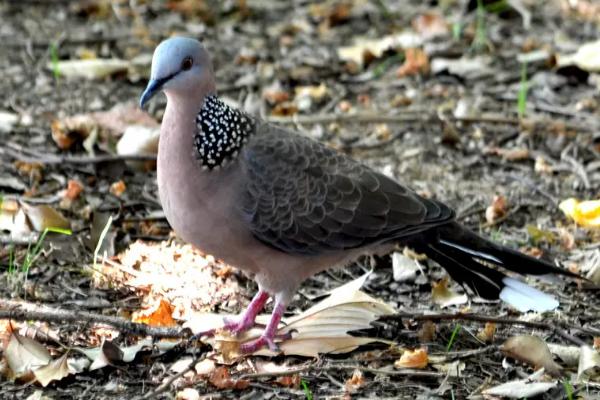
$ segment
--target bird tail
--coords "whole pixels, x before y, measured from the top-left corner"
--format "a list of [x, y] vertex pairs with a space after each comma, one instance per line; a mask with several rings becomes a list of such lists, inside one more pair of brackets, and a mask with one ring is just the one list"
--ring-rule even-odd
[[577, 277], [579, 276], [543, 260], [535, 258], [512, 249], [497, 244], [480, 236], [455, 222], [450, 223], [433, 228], [424, 233], [428, 237], [422, 240], [411, 241], [410, 246], [423, 253], [446, 269], [452, 278], [464, 286], [468, 287], [479, 296], [485, 299], [495, 300], [499, 298], [521, 311], [531, 310], [540, 312], [555, 309], [558, 305], [558, 301], [553, 297], [534, 288], [515, 278], [510, 277], [489, 265], [497, 266], [524, 275], [534, 275], [557, 274]]

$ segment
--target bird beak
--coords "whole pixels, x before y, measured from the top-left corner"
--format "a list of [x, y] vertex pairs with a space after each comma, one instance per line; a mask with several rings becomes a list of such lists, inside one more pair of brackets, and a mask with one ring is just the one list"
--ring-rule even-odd
[[158, 92], [160, 91], [164, 82], [162, 79], [151, 79], [148, 83], [147, 87], [145, 89], [140, 98], [140, 107], [143, 108], [146, 103]]

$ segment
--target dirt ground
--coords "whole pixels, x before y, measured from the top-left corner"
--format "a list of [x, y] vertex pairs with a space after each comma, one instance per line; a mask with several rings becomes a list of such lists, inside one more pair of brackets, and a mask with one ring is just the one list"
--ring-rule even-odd
[[[4, 129], [0, 118], [0, 192], [5, 201], [24, 200], [57, 208], [70, 223], [73, 235], [49, 234], [27, 275], [9, 270], [12, 263], [27, 258], [28, 248], [5, 231], [0, 235], [0, 298], [126, 318], [150, 301], [149, 288], [124, 283], [126, 272], [100, 277], [90, 269], [99, 235], [109, 216], [114, 218], [103, 252], [124, 263], [122, 253], [138, 243], [165, 247], [144, 249], [140, 257], [205, 259], [211, 274], [198, 276], [192, 289], [169, 299], [176, 309], [237, 313], [251, 298], [255, 285], [240, 274], [178, 242], [160, 211], [153, 168], [134, 169], [118, 156], [100, 162], [96, 157], [114, 153], [122, 129], [89, 128], [69, 122], [69, 117], [107, 111], [117, 104], [134, 110], [147, 79], [152, 49], [163, 39], [174, 34], [200, 38], [213, 56], [220, 95], [250, 113], [298, 129], [404, 182], [423, 195], [434, 197], [455, 207], [460, 222], [497, 241], [549, 259], [584, 275], [600, 263], [599, 232], [577, 227], [558, 207], [565, 198], [596, 199], [600, 198], [600, 66], [557, 65], [558, 55], [571, 54], [600, 36], [600, 8], [592, 1], [521, 1], [531, 15], [507, 6], [501, 13], [472, 1], [225, 1], [25, 0], [0, 2], [0, 111], [16, 116], [17, 122]], [[219, 386], [192, 371], [169, 381], [177, 372], [170, 368], [183, 357], [216, 354], [207, 346], [180, 346], [161, 355], [143, 351], [132, 361], [71, 375], [46, 386], [3, 377], [0, 381], [0, 399], [48, 398], [63, 399], [203, 398], [362, 398], [439, 399], [481, 398], [482, 389], [530, 375], [533, 366], [506, 357], [498, 348], [510, 336], [534, 334], [548, 343], [575, 346], [600, 342], [600, 292], [579, 281], [561, 279], [536, 283], [538, 287], [556, 295], [562, 302], [558, 312], [522, 315], [501, 303], [472, 302], [443, 309], [431, 301], [431, 286], [445, 274], [434, 262], [422, 261], [426, 273], [406, 282], [394, 281], [390, 257], [362, 260], [346, 270], [324, 272], [306, 282], [288, 310], [291, 314], [312, 306], [315, 297], [376, 267], [363, 290], [402, 312], [422, 315], [429, 312], [454, 314], [461, 310], [494, 318], [523, 318], [541, 323], [536, 327], [497, 322], [494, 336], [487, 341], [478, 336], [485, 322], [437, 320], [432, 328], [418, 318], [405, 318], [400, 322], [378, 322], [365, 334], [395, 341], [405, 348], [426, 347], [429, 355], [441, 355], [465, 364], [458, 377], [430, 367], [405, 375], [392, 367], [399, 351], [374, 344], [345, 355], [323, 355], [317, 359], [297, 357], [251, 357], [226, 368], [243, 386]], [[26, 330], [58, 356], [66, 346], [98, 347], [104, 337], [125, 344], [135, 343], [137, 336], [87, 323], [30, 321], [14, 323], [13, 329]], [[577, 384], [577, 367], [556, 360], [566, 368], [557, 385], [533, 399], [600, 398], [599, 377]], [[86, 58], [134, 60], [129, 67], [98, 79], [71, 77], [59, 62]], [[160, 121], [166, 99], [160, 95], [148, 107], [153, 120]], [[298, 378], [293, 382], [263, 371], [268, 362]], [[72, 179], [82, 184], [82, 193], [65, 202], [65, 191]], [[363, 372], [353, 388], [347, 383], [357, 369]], [[126, 110], [130, 119], [152, 123]], [[384, 38], [394, 36], [399, 41], [386, 46]], [[408, 54], [407, 47], [423, 50], [415, 56]], [[174, 268], [181, 278], [191, 272]], [[357, 45], [359, 38], [369, 38], [362, 48]]]

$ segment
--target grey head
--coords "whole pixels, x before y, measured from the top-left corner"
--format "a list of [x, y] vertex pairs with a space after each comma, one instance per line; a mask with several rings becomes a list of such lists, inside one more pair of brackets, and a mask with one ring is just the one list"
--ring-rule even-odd
[[207, 95], [215, 92], [214, 74], [210, 57], [208, 53], [199, 41], [184, 37], [174, 37], [161, 42], [153, 54], [150, 80], [140, 99], [141, 108], [158, 92], [163, 91], [169, 96], [185, 97], [190, 100], [201, 101]]

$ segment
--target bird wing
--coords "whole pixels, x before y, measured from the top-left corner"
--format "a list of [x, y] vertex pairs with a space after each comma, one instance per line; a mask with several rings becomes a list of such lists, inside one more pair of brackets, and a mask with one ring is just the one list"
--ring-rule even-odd
[[268, 125], [263, 125], [244, 147], [241, 156], [242, 168], [245, 174], [241, 210], [253, 235], [266, 244], [289, 253], [300, 254], [319, 254], [323, 252], [354, 248], [404, 237], [453, 219], [455, 213], [442, 203], [422, 198], [409, 189], [340, 153], [306, 137]]

